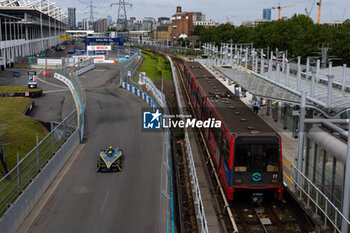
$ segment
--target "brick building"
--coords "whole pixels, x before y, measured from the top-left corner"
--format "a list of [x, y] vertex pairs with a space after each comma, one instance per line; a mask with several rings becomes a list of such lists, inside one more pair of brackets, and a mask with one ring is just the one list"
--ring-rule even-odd
[[188, 37], [193, 30], [194, 30], [193, 19], [193, 13], [191, 12], [182, 12], [181, 6], [177, 6], [176, 13], [172, 16], [172, 20], [171, 29], [172, 27], [171, 33], [172, 43], [176, 43], [180, 35], [184, 34]]

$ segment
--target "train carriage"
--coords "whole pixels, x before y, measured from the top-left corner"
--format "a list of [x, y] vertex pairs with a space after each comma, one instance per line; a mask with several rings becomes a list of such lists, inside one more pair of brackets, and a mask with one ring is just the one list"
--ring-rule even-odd
[[185, 86], [191, 100], [197, 119], [205, 120], [213, 118], [222, 122], [221, 128], [202, 128], [203, 134], [225, 190], [228, 199], [232, 201], [234, 192], [242, 190], [255, 190], [260, 191], [264, 190], [273, 191], [281, 200], [283, 196], [282, 157], [281, 138], [275, 131], [238, 98], [235, 98], [231, 92], [207, 70], [203, 66], [197, 62], [185, 62], [184, 71]]

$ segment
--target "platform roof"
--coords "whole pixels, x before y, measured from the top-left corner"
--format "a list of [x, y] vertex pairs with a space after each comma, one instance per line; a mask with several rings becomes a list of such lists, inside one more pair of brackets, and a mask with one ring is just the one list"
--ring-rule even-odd
[[[199, 59], [197, 60], [203, 64], [207, 64], [213, 68], [218, 76], [224, 76], [230, 79], [254, 95], [289, 103], [299, 105], [301, 100], [301, 90], [310, 93], [311, 91], [311, 80], [304, 77], [301, 80], [301, 89], [297, 91], [297, 77], [290, 73], [288, 86], [286, 82], [285, 73], [280, 73], [279, 81], [277, 81], [276, 72], [272, 72], [272, 78], [270, 79], [262, 77], [254, 72], [245, 72], [243, 67], [235, 66], [232, 68], [223, 68], [220, 66], [214, 64], [211, 60], [205, 59]], [[342, 90], [333, 86], [332, 91], [332, 101], [331, 108], [327, 108], [326, 104], [327, 100], [327, 84], [315, 82], [315, 94], [313, 98], [308, 93], [308, 97], [307, 101], [308, 107], [312, 107], [324, 113], [326, 116], [331, 117], [337, 116], [341, 113], [350, 110], [350, 92]]]

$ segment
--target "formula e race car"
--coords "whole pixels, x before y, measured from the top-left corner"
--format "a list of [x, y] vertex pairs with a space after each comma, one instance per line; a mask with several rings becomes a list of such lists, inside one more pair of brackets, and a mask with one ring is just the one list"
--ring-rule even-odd
[[110, 148], [106, 150], [102, 149], [99, 154], [99, 158], [97, 161], [97, 172], [104, 171], [121, 171], [122, 169], [121, 165], [123, 158], [123, 153], [122, 149], [118, 148], [116, 149], [112, 149], [110, 146]]

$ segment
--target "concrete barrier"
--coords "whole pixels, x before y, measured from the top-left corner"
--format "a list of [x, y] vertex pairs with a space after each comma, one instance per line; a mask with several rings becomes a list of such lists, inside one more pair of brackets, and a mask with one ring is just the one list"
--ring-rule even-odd
[[26, 189], [17, 199], [13, 204], [0, 219], [0, 233], [14, 233], [29, 214], [33, 208], [40, 199], [43, 194], [49, 186], [55, 177], [61, 169], [67, 160], [71, 155], [79, 143], [79, 131], [80, 130], [76, 129], [66, 142], [52, 158], [45, 167], [40, 173]]

